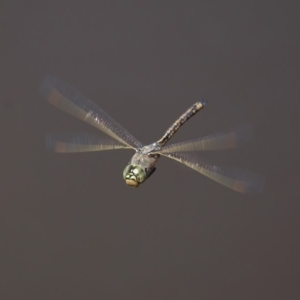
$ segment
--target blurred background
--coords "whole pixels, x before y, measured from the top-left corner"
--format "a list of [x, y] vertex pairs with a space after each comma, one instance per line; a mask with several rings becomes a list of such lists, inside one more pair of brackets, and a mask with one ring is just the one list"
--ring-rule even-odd
[[[0, 77], [1, 188], [0, 197], [0, 299], [244, 299], [300, 299], [300, 253], [299, 116], [299, 1], [191, 1], [187, 0], [133, 1], [18, 1], [1, 1], [0, 8], [1, 60]], [[252, 122], [255, 132], [254, 141], [236, 150], [198, 153], [218, 165], [234, 165], [266, 176], [265, 191], [257, 196], [238, 194], [172, 160], [160, 159], [155, 174], [137, 190], [127, 187], [121, 175], [133, 152], [125, 150], [77, 154], [55, 154], [44, 150], [44, 137], [47, 132], [78, 131], [97, 133], [96, 129], [49, 105], [39, 94], [39, 85], [47, 74], [56, 75], [91, 99], [145, 144], [157, 140], [174, 120], [196, 101], [206, 99], [210, 103], [183, 127], [171, 141], [181, 141], [214, 133], [245, 122]]]

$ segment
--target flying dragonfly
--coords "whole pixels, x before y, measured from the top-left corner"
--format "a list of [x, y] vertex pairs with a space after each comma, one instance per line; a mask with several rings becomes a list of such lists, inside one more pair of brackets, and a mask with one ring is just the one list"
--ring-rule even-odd
[[230, 129], [217, 134], [165, 146], [171, 138], [189, 119], [206, 106], [207, 101], [201, 101], [194, 104], [172, 124], [162, 137], [157, 141], [149, 145], [144, 145], [103, 110], [72, 87], [54, 76], [48, 76], [43, 81], [40, 88], [41, 93], [49, 103], [62, 110], [86, 122], [102, 131], [110, 137], [109, 139], [87, 133], [67, 134], [48, 134], [46, 137], [46, 147], [57, 152], [64, 153], [98, 151], [118, 149], [133, 149], [135, 152], [130, 161], [123, 171], [123, 177], [127, 185], [133, 187], [137, 187], [148, 179], [156, 169], [156, 164], [161, 155], [179, 162], [212, 179], [221, 184], [238, 192], [245, 193], [258, 193], [262, 192], [264, 184], [264, 178], [257, 174], [229, 166], [217, 166], [205, 163], [196, 156], [191, 155], [191, 151], [231, 149], [243, 144], [252, 137], [252, 129], [250, 125], [245, 125]]

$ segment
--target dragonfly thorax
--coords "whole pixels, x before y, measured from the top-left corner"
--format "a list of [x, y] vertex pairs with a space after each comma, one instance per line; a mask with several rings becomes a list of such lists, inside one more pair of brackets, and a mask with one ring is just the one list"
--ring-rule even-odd
[[144, 146], [140, 149], [140, 153], [145, 154], [150, 154], [154, 152], [159, 152], [161, 150], [161, 146], [160, 148], [156, 142], [154, 143], [153, 143], [149, 145]]
[[134, 187], [138, 187], [140, 183], [144, 182], [146, 178], [146, 173], [144, 169], [141, 166], [129, 164], [130, 165], [127, 165], [123, 172], [123, 177], [127, 185]]

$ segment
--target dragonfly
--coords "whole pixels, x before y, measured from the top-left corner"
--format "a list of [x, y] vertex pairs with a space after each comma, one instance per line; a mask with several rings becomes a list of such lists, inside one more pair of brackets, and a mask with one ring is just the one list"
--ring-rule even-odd
[[193, 116], [207, 105], [207, 101], [203, 100], [195, 103], [173, 123], [159, 140], [148, 145], [143, 144], [102, 109], [71, 86], [55, 76], [47, 76], [43, 81], [40, 87], [41, 94], [48, 102], [59, 109], [68, 113], [104, 132], [109, 138], [88, 133], [47, 133], [46, 138], [46, 148], [59, 153], [66, 153], [100, 151], [118, 149], [133, 149], [135, 153], [123, 171], [123, 178], [128, 186], [137, 187], [143, 183], [155, 172], [158, 159], [162, 156], [172, 159], [235, 191], [242, 193], [259, 193], [263, 191], [265, 179], [261, 175], [241, 169], [229, 166], [218, 166], [206, 163], [192, 153], [196, 151], [221, 150], [235, 148], [250, 140], [253, 135], [252, 125], [248, 124], [239, 126], [211, 135], [182, 142], [166, 145], [175, 133]]

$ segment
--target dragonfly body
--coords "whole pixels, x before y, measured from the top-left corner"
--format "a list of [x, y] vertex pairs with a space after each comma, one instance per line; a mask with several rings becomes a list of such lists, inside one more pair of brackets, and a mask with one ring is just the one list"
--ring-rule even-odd
[[161, 151], [163, 147], [179, 129], [182, 125], [194, 115], [201, 109], [202, 109], [207, 102], [203, 100], [202, 102], [198, 102], [193, 105], [173, 123], [160, 140], [156, 142], [138, 149], [132, 158], [129, 164], [125, 169], [123, 173], [123, 176], [127, 184], [131, 186], [136, 187], [143, 182], [152, 175], [155, 170], [155, 166], [160, 156], [159, 152]]
[[40, 90], [48, 102], [60, 109], [86, 122], [107, 134], [111, 138], [107, 140], [97, 136], [89, 134], [48, 134], [46, 138], [46, 146], [56, 152], [77, 152], [98, 151], [118, 149], [134, 149], [135, 153], [123, 172], [123, 177], [127, 185], [137, 187], [153, 174], [158, 159], [163, 156], [173, 159], [218, 182], [236, 191], [244, 193], [258, 193], [263, 190], [264, 182], [264, 178], [256, 174], [232, 167], [225, 166], [221, 167], [205, 163], [200, 159], [188, 153], [192, 151], [229, 149], [234, 148], [248, 141], [252, 136], [252, 128], [248, 125], [241, 126], [216, 134], [205, 137], [166, 146], [166, 144], [182, 125], [199, 111], [204, 108], [207, 102], [203, 101], [197, 102], [176, 120], [159, 140], [149, 145], [144, 145], [140, 142], [124, 128], [99, 107], [81, 94], [72, 87], [66, 84], [56, 77], [50, 76], [43, 81]]

